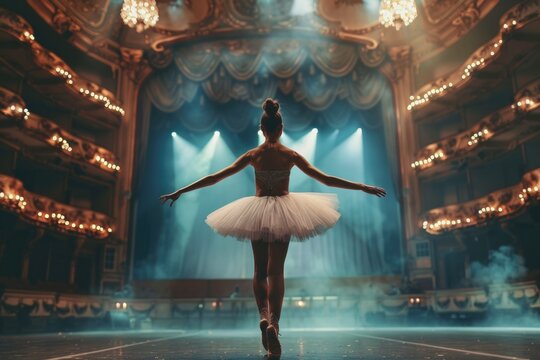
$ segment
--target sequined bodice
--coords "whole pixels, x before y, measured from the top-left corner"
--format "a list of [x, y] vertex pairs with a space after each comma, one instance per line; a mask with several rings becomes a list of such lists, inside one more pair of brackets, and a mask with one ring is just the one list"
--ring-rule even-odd
[[259, 185], [263, 193], [267, 195], [275, 195], [275, 192], [280, 183], [281, 183], [285, 180], [288, 180], [290, 176], [290, 170], [255, 170], [255, 174], [256, 180]]

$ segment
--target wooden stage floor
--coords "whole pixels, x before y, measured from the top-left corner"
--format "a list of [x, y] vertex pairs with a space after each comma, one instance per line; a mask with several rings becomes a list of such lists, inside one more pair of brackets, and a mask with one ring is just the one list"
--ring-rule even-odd
[[[281, 339], [283, 350], [282, 359], [435, 359], [439, 360], [478, 359], [540, 359], [540, 328], [382, 328], [352, 329], [282, 329]], [[175, 330], [157, 331], [128, 331], [68, 333], [0, 336], [0, 359], [189, 359], [265, 359], [265, 352], [259, 342], [260, 338], [258, 331], [219, 330], [188, 331]]]

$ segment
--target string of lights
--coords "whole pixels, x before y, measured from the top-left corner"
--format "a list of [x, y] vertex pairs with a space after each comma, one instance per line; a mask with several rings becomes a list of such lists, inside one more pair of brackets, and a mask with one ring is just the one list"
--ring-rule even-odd
[[491, 193], [481, 198], [460, 204], [443, 207], [428, 211], [421, 219], [421, 228], [427, 232], [435, 235], [458, 229], [481, 225], [492, 219], [508, 217], [516, 214], [525, 207], [534, 202], [540, 200], [540, 168], [539, 168], [526, 173], [523, 177], [521, 182], [511, 187], [499, 190]]
[[470, 56], [464, 65], [446, 76], [422, 87], [414, 94], [409, 97], [410, 103], [406, 106], [409, 111], [425, 106], [433, 100], [444, 96], [451, 92], [464, 86], [471, 78], [474, 73], [486, 67], [498, 58], [502, 50], [505, 38], [512, 32], [525, 26], [535, 21], [537, 17], [538, 5], [532, 6], [526, 9], [517, 8], [521, 6], [517, 4], [515, 8], [510, 9], [502, 19], [499, 33], [491, 40]]
[[514, 103], [495, 112], [483, 118], [475, 125], [471, 128], [437, 142], [428, 145], [419, 151], [415, 157], [415, 161], [410, 164], [412, 168], [420, 171], [426, 169], [444, 161], [450, 159], [465, 155], [471, 152], [481, 143], [485, 142], [495, 136], [513, 128], [510, 124], [518, 124], [521, 119], [529, 113], [537, 110], [540, 106], [540, 79], [530, 83], [523, 89], [516, 94]]
[[26, 220], [34, 223], [61, 231], [68, 232], [100, 239], [108, 237], [113, 231], [112, 220], [103, 214], [87, 210], [76, 208], [69, 205], [62, 204], [44, 196], [31, 193], [25, 189], [21, 181], [17, 179], [4, 175], [0, 175], [0, 206], [11, 211], [18, 213]]
[[[87, 98], [93, 102], [99, 103], [108, 110], [121, 116], [125, 116], [125, 111], [119, 104], [112, 93], [96, 84], [79, 77], [70, 67], [55, 54], [49, 51], [37, 42], [30, 25], [24, 19], [17, 15], [6, 10], [1, 9], [0, 13], [7, 16], [0, 16], [0, 30], [5, 32], [16, 38], [20, 41], [29, 44], [35, 63], [54, 76], [63, 79], [67, 85], [75, 92]], [[5, 20], [11, 18], [17, 18], [16, 22]]]
[[6, 119], [10, 119], [16, 122], [21, 127], [18, 127], [33, 137], [42, 140], [73, 158], [84, 161], [108, 172], [117, 173], [121, 170], [116, 157], [113, 153], [106, 149], [91, 143], [67, 132], [51, 121], [33, 114], [27, 109], [25, 103], [19, 96], [7, 89], [0, 87], [0, 112]]

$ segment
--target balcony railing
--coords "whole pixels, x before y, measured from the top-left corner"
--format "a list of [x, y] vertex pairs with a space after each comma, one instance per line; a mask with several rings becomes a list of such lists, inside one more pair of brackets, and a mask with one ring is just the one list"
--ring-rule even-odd
[[[93, 104], [97, 105], [105, 112], [121, 117], [125, 114], [124, 110], [111, 92], [90, 81], [81, 77], [60, 58], [55, 54], [46, 49], [36, 41], [32, 27], [20, 16], [7, 10], [0, 8], [0, 41], [7, 43], [17, 41], [25, 45], [15, 49], [11, 46], [0, 50], [0, 55], [15, 68], [25, 73], [36, 68], [41, 71], [32, 75], [40, 80], [39, 84], [32, 84], [38, 87], [44, 87], [42, 92], [53, 97], [57, 100], [62, 100], [64, 104], [76, 107], [83, 104], [89, 105]], [[58, 94], [50, 94], [46, 89], [59, 84], [64, 87]]]
[[461, 89], [474, 87], [470, 84], [476, 80], [480, 83], [499, 81], [500, 77], [475, 78], [475, 74], [481, 72], [490, 72], [498, 67], [502, 71], [505, 65], [511, 62], [518, 52], [522, 54], [538, 44], [538, 36], [540, 36], [540, 3], [535, 0], [529, 0], [520, 3], [507, 11], [500, 21], [500, 29], [497, 35], [471, 55], [462, 66], [443, 77], [423, 86], [414, 94], [410, 95], [410, 102], [407, 107], [409, 111], [422, 109], [435, 100], [444, 98], [443, 107], [454, 100], [458, 100]]
[[419, 223], [419, 226], [429, 233], [436, 235], [449, 231], [482, 225], [493, 219], [501, 219], [511, 217], [516, 215], [533, 202], [540, 200], [540, 168], [528, 172], [522, 177], [522, 181], [516, 185], [493, 192], [483, 197], [463, 203], [433, 209], [424, 214]]
[[485, 117], [470, 129], [431, 144], [420, 150], [415, 157], [415, 161], [410, 164], [412, 168], [420, 171], [454, 159], [467, 156], [472, 153], [483, 143], [492, 138], [497, 138], [504, 133], [515, 130], [519, 130], [528, 124], [523, 120], [527, 119], [527, 115], [540, 111], [540, 79], [529, 84], [523, 89], [516, 94], [514, 103], [490, 115]]
[[[63, 154], [76, 160], [85, 162], [95, 167], [110, 173], [117, 173], [121, 170], [118, 161], [113, 153], [106, 149], [89, 142], [69, 133], [50, 120], [43, 118], [32, 113], [26, 108], [26, 104], [19, 96], [7, 89], [0, 87], [0, 129], [0, 133], [7, 129], [10, 139], [19, 135], [22, 137], [28, 137], [32, 140], [37, 140], [47, 144]], [[11, 128], [16, 127], [15, 131]]]
[[77, 208], [57, 202], [44, 196], [34, 194], [26, 190], [20, 180], [4, 175], [0, 175], [0, 208], [19, 214], [22, 219], [26, 221], [43, 227], [50, 228], [57, 231], [64, 232], [79, 236], [87, 236], [92, 238], [103, 239], [107, 238], [113, 231], [113, 223], [112, 219], [105, 215], [97, 212]]

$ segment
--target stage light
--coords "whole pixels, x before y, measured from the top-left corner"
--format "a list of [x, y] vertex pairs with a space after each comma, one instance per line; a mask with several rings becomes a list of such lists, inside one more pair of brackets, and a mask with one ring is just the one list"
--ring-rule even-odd
[[317, 134], [318, 133], [318, 129], [317, 128], [313, 128], [311, 131], [312, 133]]
[[215, 130], [217, 131], [214, 132], [214, 136], [216, 137], [220, 135], [220, 131]]
[[176, 137], [177, 135], [177, 133], [173, 131], [172, 134], [171, 132], [172, 137]]
[[357, 128], [356, 132], [361, 134], [362, 133], [362, 129], [361, 128]]
[[314, 11], [314, 1], [312, 0], [295, 0], [293, 6], [291, 10], [291, 15], [300, 16], [315, 12]]

